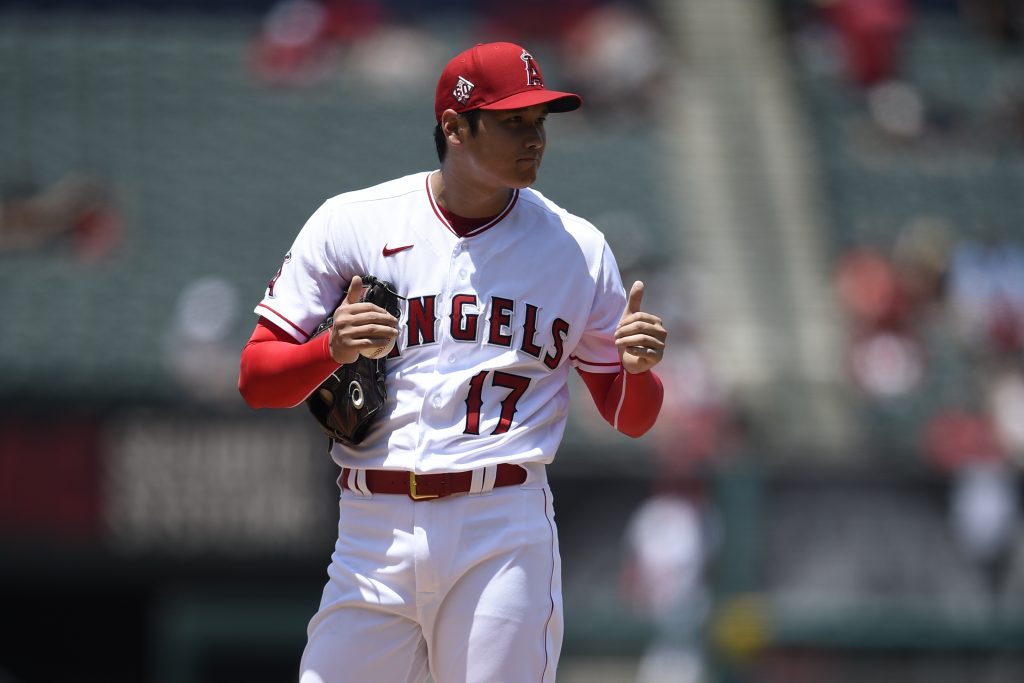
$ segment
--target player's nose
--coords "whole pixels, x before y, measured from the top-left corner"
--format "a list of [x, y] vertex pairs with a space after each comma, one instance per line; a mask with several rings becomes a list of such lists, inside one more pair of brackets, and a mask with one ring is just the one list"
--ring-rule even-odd
[[543, 128], [539, 125], [532, 127], [526, 138], [525, 144], [527, 148], [534, 150], [541, 150], [545, 145], [545, 134]]

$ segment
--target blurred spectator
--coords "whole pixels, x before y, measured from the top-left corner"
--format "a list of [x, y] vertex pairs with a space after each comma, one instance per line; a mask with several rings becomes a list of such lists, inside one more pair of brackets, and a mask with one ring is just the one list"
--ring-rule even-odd
[[905, 395], [918, 388], [922, 382], [926, 371], [926, 361], [923, 347], [916, 338], [904, 331], [896, 330], [874, 330], [852, 341], [850, 353], [850, 367], [853, 377], [861, 389], [875, 398], [889, 398]]
[[1018, 361], [997, 372], [987, 388], [986, 407], [988, 413], [991, 417], [996, 437], [1002, 449], [1018, 468], [1024, 469], [1024, 374]]
[[957, 471], [953, 476], [950, 509], [950, 521], [954, 540], [961, 552], [985, 574], [994, 596], [1000, 594], [1005, 578], [1005, 571], [1009, 562], [1019, 525], [1019, 498], [1016, 478], [1005, 462], [973, 463]]
[[998, 354], [1015, 354], [1021, 352], [1024, 335], [1024, 248], [1015, 243], [993, 238], [980, 239], [964, 239], [955, 246], [951, 260], [949, 278], [949, 302], [961, 338], [973, 346]]
[[900, 71], [903, 42], [911, 22], [910, 0], [829, 0], [824, 3], [826, 15], [838, 32], [843, 52], [847, 76], [857, 85], [868, 87], [896, 77]]
[[665, 88], [663, 83], [668, 69], [668, 46], [651, 15], [635, 5], [617, 2], [596, 7], [587, 13], [567, 31], [561, 46], [566, 79], [583, 94], [587, 104], [586, 111], [597, 115], [608, 114], [630, 116], [658, 111], [655, 105]]
[[324, 66], [326, 22], [326, 10], [322, 4], [313, 0], [281, 0], [272, 7], [264, 19], [262, 30], [252, 46], [251, 65], [254, 72], [260, 79], [268, 83], [296, 85], [309, 83], [319, 79]]
[[237, 376], [238, 358], [237, 339], [232, 335], [241, 312], [240, 298], [236, 287], [220, 276], [209, 276], [195, 279], [182, 289], [164, 337], [164, 363], [170, 373], [190, 400], [241, 407], [237, 394]]
[[925, 372], [924, 348], [916, 336], [913, 324], [915, 311], [912, 290], [893, 260], [879, 249], [861, 246], [842, 256], [837, 267], [836, 284], [839, 297], [850, 317], [852, 328], [849, 355], [849, 367], [854, 380], [862, 390], [875, 397], [884, 398], [906, 394], [918, 386]]
[[260, 33], [254, 40], [250, 57], [251, 67], [258, 78], [268, 83], [278, 85], [306, 85], [317, 82], [329, 73], [335, 53], [373, 34], [385, 21], [384, 11], [378, 0], [278, 0], [265, 15]]
[[56, 244], [62, 240], [69, 240], [77, 257], [84, 262], [96, 262], [107, 256], [117, 243], [121, 233], [121, 221], [109, 188], [98, 180], [85, 176], [69, 175], [42, 189], [9, 189], [0, 200], [0, 253], [37, 248]]
[[953, 474], [972, 464], [985, 465], [995, 464], [1003, 460], [1003, 452], [995, 432], [992, 422], [985, 413], [954, 408], [947, 408], [937, 412], [927, 424], [924, 436], [923, 450], [931, 466], [945, 474]]
[[870, 329], [907, 327], [912, 312], [909, 292], [891, 258], [880, 249], [868, 246], [853, 248], [840, 257], [837, 267], [836, 283], [840, 299], [851, 316], [856, 327]]
[[895, 79], [890, 79], [871, 86], [867, 92], [867, 108], [872, 121], [880, 131], [892, 137], [902, 139], [916, 139], [926, 132], [928, 125], [926, 106], [918, 90], [910, 83]]
[[917, 318], [926, 317], [942, 307], [945, 299], [950, 255], [953, 241], [951, 228], [944, 219], [931, 216], [918, 216], [898, 235], [893, 248], [892, 262], [898, 272], [910, 306]]
[[473, 9], [480, 17], [480, 23], [474, 32], [480, 42], [495, 41], [528, 42], [533, 45], [542, 42], [559, 43], [574, 26], [590, 12], [601, 5], [602, 0], [561, 0], [554, 2], [547, 0], [520, 0], [516, 2], [507, 2], [503, 0], [482, 0], [473, 5]]
[[365, 89], [372, 91], [372, 96], [384, 99], [404, 96], [410, 88], [419, 87], [427, 83], [433, 85], [434, 80], [448, 58], [448, 47], [425, 31], [409, 25], [391, 24], [382, 26], [352, 45], [344, 60], [345, 71], [359, 79]]
[[708, 503], [699, 481], [672, 476], [662, 479], [652, 496], [639, 506], [630, 519], [625, 532], [626, 560], [623, 576], [624, 592], [637, 614], [653, 624], [654, 634], [639, 662], [636, 683], [698, 683], [709, 680], [704, 653], [704, 633], [710, 609], [711, 598], [706, 576], [714, 544]]
[[[928, 426], [925, 435], [925, 453], [934, 468], [948, 476], [951, 484], [949, 511], [949, 521], [954, 542], [959, 549], [985, 576], [994, 597], [1001, 591], [1014, 549], [1019, 523], [1019, 500], [1017, 476], [1008, 460], [998, 425], [989, 413], [950, 409], [937, 413]], [[1015, 421], [1021, 421], [1018, 413]]]

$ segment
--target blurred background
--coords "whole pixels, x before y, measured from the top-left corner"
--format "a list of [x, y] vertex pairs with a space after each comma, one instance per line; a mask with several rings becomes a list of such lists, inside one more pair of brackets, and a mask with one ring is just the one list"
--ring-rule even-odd
[[323, 439], [303, 410], [251, 412], [235, 391], [238, 355], [256, 320], [251, 312], [303, 222], [324, 198], [434, 166], [432, 90], [444, 62], [473, 42], [520, 41], [539, 59], [549, 84], [583, 94], [584, 110], [549, 120], [549, 144], [538, 189], [605, 231], [626, 280], [647, 282], [646, 307], [665, 318], [673, 342], [659, 370], [668, 392], [660, 423], [640, 441], [619, 436], [603, 423], [578, 383], [568, 434], [551, 473], [562, 544], [567, 628], [559, 681], [667, 683], [998, 683], [1024, 680], [1024, 531], [1021, 520], [1024, 410], [1024, 4], [1015, 0], [519, 0], [105, 0], [0, 2], [0, 625], [0, 682], [9, 683], [288, 681], [295, 678], [306, 622], [317, 607], [336, 530], [335, 473]]

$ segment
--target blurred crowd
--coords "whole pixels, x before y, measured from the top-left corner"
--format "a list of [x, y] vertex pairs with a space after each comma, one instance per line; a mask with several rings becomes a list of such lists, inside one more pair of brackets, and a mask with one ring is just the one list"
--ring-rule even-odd
[[0, 192], [0, 255], [43, 248], [65, 249], [82, 262], [93, 263], [103, 259], [118, 245], [122, 224], [113, 189], [99, 179], [81, 174], [69, 174], [46, 186], [39, 186], [28, 181], [9, 185]]
[[[843, 79], [860, 97], [882, 145], [933, 142], [949, 151], [964, 146], [993, 151], [1008, 143], [1024, 144], [1024, 75], [1011, 68], [1024, 43], [1024, 6], [1016, 0], [781, 0], [784, 22], [794, 37], [794, 47], [802, 60], [813, 65], [811, 69]], [[1000, 81], [994, 91], [966, 108], [916, 81], [907, 64], [909, 44], [921, 30], [921, 17], [927, 14], [953, 16], [967, 33], [1004, 56], [1009, 73], [994, 75]], [[915, 152], [900, 146], [902, 152]]]
[[[928, 188], [928, 177], [952, 179], [937, 188], [934, 205], [915, 210], [896, 232], [885, 237], [841, 236], [833, 268], [835, 290], [848, 326], [846, 368], [857, 403], [867, 418], [868, 446], [877, 452], [897, 455], [949, 482], [948, 512], [951, 537], [960, 553], [984, 571], [995, 594], [1005, 594], [1010, 565], [1020, 565], [1020, 475], [1024, 468], [1024, 233], [1012, 221], [1014, 196], [1001, 197], [1007, 205], [982, 213], [949, 210], [957, 201], [941, 193], [958, 186], [966, 199], [979, 189], [971, 168], [991, 174], [997, 159], [1012, 171], [1024, 162], [1024, 68], [1024, 5], [1014, 0], [799, 0], [784, 2], [796, 56], [814, 75], [830, 80], [855, 108], [844, 115], [849, 124], [839, 136], [839, 154], [848, 154], [866, 178], [877, 171], [883, 179], [916, 173], [915, 187]], [[955, 40], [998, 64], [998, 73], [985, 73], [986, 85], [975, 82], [974, 98], [942, 91], [934, 84], [965, 79], [956, 54], [944, 55], [933, 65], [912, 54], [913, 41], [926, 37], [924, 19], [938, 16]], [[921, 207], [920, 198], [904, 198], [893, 188], [888, 201]]]
[[899, 413], [902, 401], [915, 400], [925, 408], [920, 420], [905, 420], [925, 466], [953, 482], [952, 519], [954, 535], [967, 555], [987, 565], [1007, 561], [1016, 541], [1019, 502], [1016, 482], [1024, 463], [1024, 244], [997, 235], [955, 237], [939, 223], [931, 222], [913, 226], [888, 249], [865, 245], [846, 251], [836, 266], [836, 286], [850, 324], [849, 373], [862, 397], [875, 411]]
[[[450, 57], [451, 48], [424, 24], [454, 7], [442, 2], [436, 6], [378, 0], [278, 0], [263, 17], [261, 31], [253, 40], [250, 62], [254, 75], [268, 84], [282, 86], [305, 86], [315, 84], [341, 71], [360, 79], [377, 92], [426, 84], [433, 86], [438, 64]], [[467, 33], [480, 42], [499, 40], [518, 42], [554, 56], [563, 87], [585, 93], [589, 115], [643, 111], [660, 90], [657, 86], [666, 69], [666, 43], [647, 3], [601, 0], [567, 0], [554, 4], [537, 0], [525, 0], [512, 4], [490, 0], [474, 4]]]
[[[1008, 459], [1024, 466], [1024, 437], [1017, 417], [1024, 405], [1024, 232], [986, 216], [974, 217], [968, 225], [936, 206], [932, 212], [920, 211], [885, 240], [863, 241], [841, 247], [834, 266], [836, 290], [849, 320], [849, 372], [864, 397], [880, 405], [919, 392], [935, 406], [918, 443], [935, 465], [949, 471], [967, 458]], [[838, 66], [833, 75], [846, 83], [849, 91], [862, 93], [862, 113], [890, 143], [945, 134], [948, 142], [954, 134], [938, 103], [922, 89], [907, 63], [907, 44], [923, 11], [945, 11], [961, 20], [964, 32], [999, 48], [1009, 64], [1024, 53], [1021, 30], [1024, 25], [1024, 6], [1012, 0], [826, 0], [788, 3], [796, 47], [804, 59], [819, 66], [826, 61]], [[1021, 104], [1009, 104], [1019, 93], [1007, 84], [986, 98], [971, 103], [975, 113], [1009, 112]], [[1021, 139], [1018, 135], [991, 135], [996, 148], [1020, 156], [1006, 145]], [[946, 164], [920, 165], [918, 174], [954, 172], [954, 160]], [[978, 125], [994, 123], [995, 116], [962, 116]], [[904, 163], [914, 164], [913, 147], [903, 146]], [[1000, 121], [1024, 122], [1019, 116], [1001, 116]], [[970, 135], [976, 142], [988, 137], [979, 133]], [[849, 146], [864, 141], [851, 137]]]

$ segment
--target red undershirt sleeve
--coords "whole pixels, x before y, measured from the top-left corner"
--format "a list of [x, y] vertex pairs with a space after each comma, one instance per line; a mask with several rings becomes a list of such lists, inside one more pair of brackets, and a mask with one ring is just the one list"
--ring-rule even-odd
[[651, 371], [632, 375], [621, 369], [618, 374], [588, 372], [576, 369], [589, 390], [600, 413], [617, 431], [632, 437], [639, 437], [648, 431], [655, 423], [663, 402], [664, 390], [660, 379]]
[[298, 405], [316, 389], [324, 379], [340, 366], [330, 355], [328, 334], [323, 334], [305, 343], [300, 343], [271, 322], [261, 317], [250, 339], [242, 351], [238, 387], [241, 395], [251, 408], [289, 408]]

